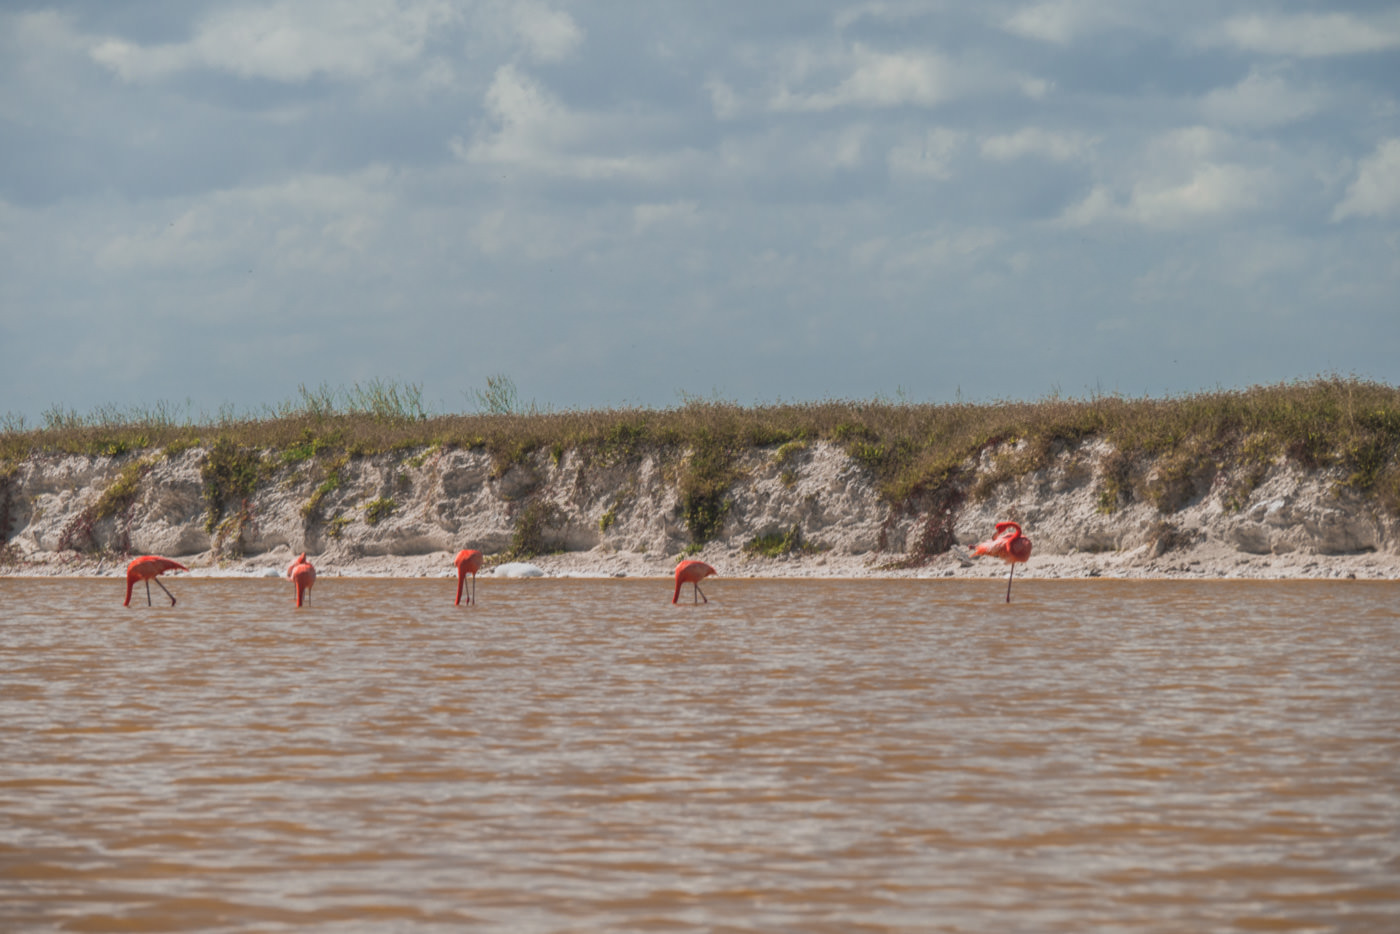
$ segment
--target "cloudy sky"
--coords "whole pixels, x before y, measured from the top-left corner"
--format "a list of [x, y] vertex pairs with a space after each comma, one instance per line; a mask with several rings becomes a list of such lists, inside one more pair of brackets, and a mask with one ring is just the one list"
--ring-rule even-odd
[[7, 0], [0, 9], [0, 414], [170, 403], [195, 411], [250, 410], [296, 396], [298, 386], [389, 380], [418, 384], [434, 409], [469, 412], [488, 374], [509, 374], [523, 398], [557, 408], [677, 404], [689, 395], [752, 402], [883, 397], [918, 401], [1187, 392], [1341, 373], [1400, 383], [1400, 9], [1390, 0], [1315, 3], [1220, 0], [943, 0], [834, 3], [806, 0], [575, 3], [565, 0]]

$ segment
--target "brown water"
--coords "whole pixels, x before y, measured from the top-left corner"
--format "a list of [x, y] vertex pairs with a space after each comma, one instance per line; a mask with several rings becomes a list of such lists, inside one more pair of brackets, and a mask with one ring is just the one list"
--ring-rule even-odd
[[1385, 583], [1018, 582], [1010, 608], [997, 581], [707, 581], [710, 605], [672, 607], [668, 581], [480, 581], [480, 607], [452, 607], [455, 581], [322, 579], [301, 612], [286, 581], [167, 579], [180, 605], [123, 608], [121, 581], [0, 580], [0, 931], [968, 931], [1400, 931], [1400, 585]]

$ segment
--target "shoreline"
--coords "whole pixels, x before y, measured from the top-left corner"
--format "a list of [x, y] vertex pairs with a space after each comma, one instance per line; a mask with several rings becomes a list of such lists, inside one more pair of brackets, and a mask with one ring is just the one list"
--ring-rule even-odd
[[[1246, 555], [1236, 551], [1205, 546], [1155, 555], [1146, 547], [1127, 552], [1036, 555], [1016, 569], [1016, 580], [1124, 579], [1128, 580], [1400, 580], [1400, 555], [1380, 551], [1345, 555], [1294, 553], [1282, 555]], [[854, 555], [817, 554], [779, 558], [756, 558], [737, 551], [712, 546], [690, 556], [714, 565], [720, 579], [842, 579], [849, 580], [1006, 579], [1007, 565], [994, 559], [971, 560], [955, 551], [939, 555], [916, 567], [895, 567], [903, 556], [889, 553]], [[661, 557], [596, 550], [540, 555], [522, 562], [494, 561], [481, 571], [480, 578], [497, 577], [496, 569], [512, 563], [533, 565], [547, 578], [620, 579], [671, 579], [677, 555]], [[417, 555], [348, 556], [329, 553], [309, 554], [321, 577], [384, 578], [455, 578], [451, 551]], [[295, 554], [285, 547], [239, 560], [218, 560], [209, 553], [172, 557], [191, 568], [181, 576], [216, 578], [281, 578]], [[131, 557], [31, 560], [0, 570], [0, 578], [121, 577]]]

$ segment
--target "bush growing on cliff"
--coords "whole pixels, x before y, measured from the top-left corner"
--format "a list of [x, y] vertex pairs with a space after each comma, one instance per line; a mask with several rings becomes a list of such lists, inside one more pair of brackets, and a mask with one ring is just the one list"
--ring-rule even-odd
[[558, 526], [563, 517], [558, 507], [551, 503], [539, 500], [531, 500], [523, 505], [517, 513], [515, 520], [515, 528], [510, 546], [503, 556], [507, 560], [523, 560], [553, 551], [557, 547], [550, 541], [549, 533]]
[[397, 506], [396, 500], [390, 498], [380, 498], [365, 504], [365, 522], [369, 525], [375, 525], [383, 519], [391, 515]]
[[774, 558], [792, 554], [814, 553], [824, 549], [820, 546], [806, 541], [799, 525], [794, 524], [787, 532], [775, 532], [755, 537], [744, 545], [743, 550], [746, 554]]
[[241, 502], [252, 497], [263, 474], [263, 460], [259, 451], [238, 445], [227, 437], [221, 436], [210, 449], [200, 472], [204, 485], [203, 494], [206, 504], [205, 531], [214, 534], [228, 505], [234, 502]]

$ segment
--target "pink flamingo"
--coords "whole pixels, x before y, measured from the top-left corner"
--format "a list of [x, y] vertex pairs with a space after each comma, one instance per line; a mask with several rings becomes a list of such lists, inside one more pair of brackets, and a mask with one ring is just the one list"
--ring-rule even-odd
[[152, 606], [149, 588], [150, 581], [154, 579], [157, 584], [170, 598], [172, 607], [176, 604], [176, 599], [164, 585], [157, 579], [159, 575], [168, 571], [188, 571], [189, 569], [181, 564], [170, 559], [153, 555], [147, 555], [132, 560], [128, 565], [126, 577], [126, 594], [124, 606], [129, 606], [134, 584], [138, 581], [145, 581], [148, 600], [148, 606]]
[[316, 580], [316, 572], [303, 551], [292, 563], [288, 568], [287, 575], [294, 583], [295, 589], [296, 607], [301, 608], [304, 596], [309, 597], [309, 593]]
[[[701, 561], [695, 560], [687, 560], [682, 562], [675, 568], [675, 591], [673, 597], [673, 604], [677, 603], [683, 583], [689, 582], [694, 586], [694, 594], [708, 604], [708, 600], [698, 586], [699, 581], [709, 576], [718, 576], [713, 567]], [[694, 598], [692, 602], [700, 602]]]
[[477, 573], [482, 565], [483, 557], [480, 551], [473, 549], [464, 549], [459, 552], [454, 560], [458, 575], [458, 584], [456, 601], [455, 605], [460, 605], [462, 600], [465, 577], [470, 574], [473, 581], [468, 603], [473, 605], [476, 601], [475, 596], [475, 585]]
[[1016, 563], [1026, 563], [1031, 556], [1032, 548], [1031, 540], [1022, 534], [1022, 529], [1017, 522], [1004, 521], [996, 524], [994, 537], [977, 545], [972, 553], [974, 557], [985, 555], [1000, 558], [1010, 565], [1006, 602], [1010, 602], [1011, 585]]

